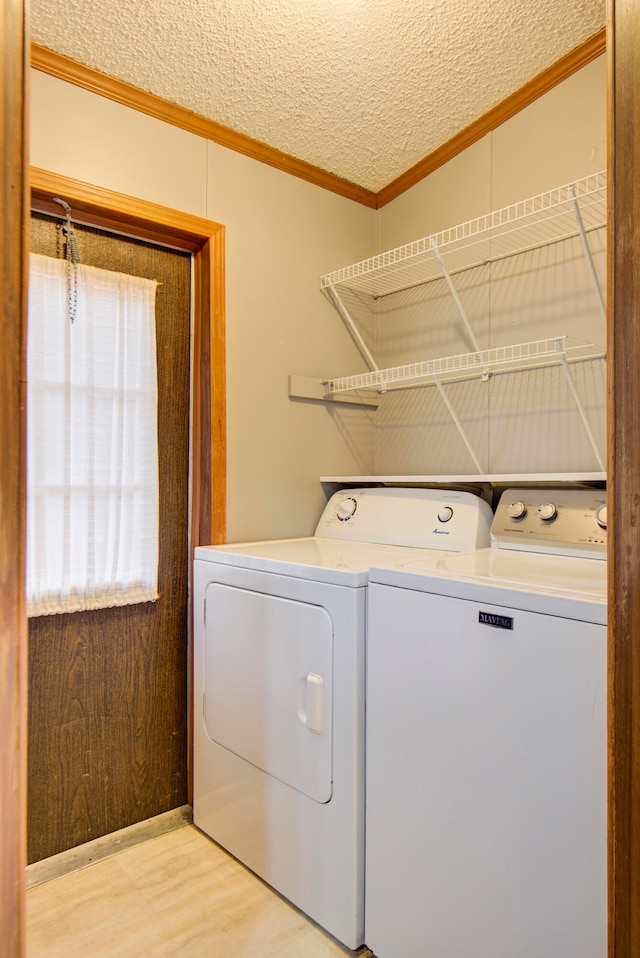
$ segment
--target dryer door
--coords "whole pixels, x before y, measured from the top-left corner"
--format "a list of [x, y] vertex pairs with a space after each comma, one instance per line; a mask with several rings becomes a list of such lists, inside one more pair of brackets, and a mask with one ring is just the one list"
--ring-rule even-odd
[[328, 802], [332, 794], [332, 665], [333, 623], [324, 607], [217, 583], [209, 583], [206, 592], [205, 696], [205, 727], [211, 739], [272, 776], [320, 803]]

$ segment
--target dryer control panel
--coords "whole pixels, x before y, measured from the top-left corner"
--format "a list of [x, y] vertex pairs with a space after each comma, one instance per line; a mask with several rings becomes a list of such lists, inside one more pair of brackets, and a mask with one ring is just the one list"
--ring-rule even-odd
[[493, 514], [487, 502], [466, 490], [401, 487], [365, 488], [346, 488], [334, 494], [326, 505], [315, 532], [315, 537], [453, 551], [464, 551], [487, 547]]
[[491, 533], [492, 547], [568, 555], [606, 558], [607, 533], [607, 511], [606, 492], [600, 489], [528, 488], [512, 488], [506, 490], [502, 495], [495, 513]]

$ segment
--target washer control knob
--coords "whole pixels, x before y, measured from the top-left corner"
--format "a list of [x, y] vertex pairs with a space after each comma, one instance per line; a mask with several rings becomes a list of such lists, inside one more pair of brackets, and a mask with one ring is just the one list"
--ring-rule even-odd
[[337, 509], [337, 516], [340, 521], [347, 521], [352, 518], [356, 511], [357, 507], [357, 500], [351, 496], [341, 501]]
[[539, 519], [549, 522], [553, 520], [557, 517], [557, 509], [554, 503], [550, 502], [546, 502], [539, 506], [537, 511]]
[[521, 501], [516, 501], [509, 504], [507, 509], [507, 513], [510, 518], [516, 520], [524, 518], [527, 513], [526, 505]]
[[452, 507], [448, 506], [443, 506], [438, 512], [438, 520], [443, 523], [447, 522], [451, 519], [453, 515], [453, 511]]
[[607, 529], [607, 504], [601, 504], [596, 511], [596, 521], [599, 527], [603, 529]]

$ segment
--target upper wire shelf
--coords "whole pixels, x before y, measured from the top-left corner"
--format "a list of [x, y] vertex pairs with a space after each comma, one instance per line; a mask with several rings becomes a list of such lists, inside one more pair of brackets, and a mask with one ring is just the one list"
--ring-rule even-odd
[[576, 211], [577, 206], [586, 233], [605, 226], [607, 219], [607, 173], [602, 171], [437, 233], [325, 275], [319, 280], [322, 291], [344, 287], [376, 298], [443, 276], [440, 256], [445, 257], [449, 274], [577, 236]]
[[512, 372], [568, 362], [585, 361], [605, 358], [605, 349], [595, 344], [578, 341], [564, 336], [521, 344], [512, 345], [403, 365], [324, 381], [323, 385], [325, 396], [367, 389], [373, 389], [383, 392], [391, 388], [406, 386], [424, 385], [437, 381], [444, 383], [475, 377], [489, 378], [493, 372]]

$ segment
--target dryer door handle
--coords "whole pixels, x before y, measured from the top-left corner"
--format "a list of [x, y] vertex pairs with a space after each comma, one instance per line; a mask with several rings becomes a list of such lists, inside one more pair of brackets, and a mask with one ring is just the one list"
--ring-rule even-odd
[[311, 672], [298, 680], [297, 710], [300, 720], [308, 730], [315, 734], [320, 735], [323, 730], [324, 719], [323, 708], [323, 680], [320, 675]]

